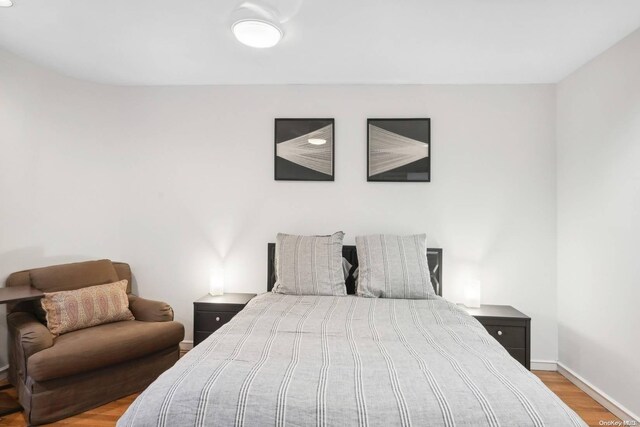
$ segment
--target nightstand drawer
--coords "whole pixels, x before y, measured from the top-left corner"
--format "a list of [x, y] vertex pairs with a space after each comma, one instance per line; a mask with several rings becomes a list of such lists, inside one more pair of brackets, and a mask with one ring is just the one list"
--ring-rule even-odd
[[508, 349], [522, 349], [526, 348], [526, 330], [524, 327], [506, 326], [484, 325], [485, 329], [504, 347]]
[[199, 312], [207, 312], [211, 311], [220, 312], [238, 312], [242, 310], [245, 306], [245, 304], [223, 303], [215, 303], [217, 304], [195, 302], [194, 305], [195, 310]]
[[491, 336], [495, 338], [501, 346], [505, 348], [510, 354], [515, 359], [528, 369], [530, 369], [530, 341], [531, 319], [530, 317], [510, 306], [502, 305], [482, 305], [479, 307], [471, 308], [462, 306], [465, 311], [479, 321]]
[[210, 295], [206, 295], [194, 302], [194, 321], [193, 326], [194, 346], [199, 344], [222, 326], [227, 323], [238, 313], [243, 309], [256, 294], [240, 293], [229, 293], [215, 296]]
[[220, 311], [207, 311], [209, 312], [195, 311], [195, 331], [207, 331], [214, 332], [223, 325], [233, 318], [238, 312]]

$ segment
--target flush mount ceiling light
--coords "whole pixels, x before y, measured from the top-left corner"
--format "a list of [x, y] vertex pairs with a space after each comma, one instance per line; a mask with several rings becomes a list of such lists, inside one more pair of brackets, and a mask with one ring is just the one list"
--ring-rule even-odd
[[283, 35], [282, 31], [272, 23], [260, 20], [252, 19], [247, 19], [235, 22], [232, 27], [232, 31], [236, 38], [242, 43], [248, 46], [256, 48], [269, 48], [275, 46], [281, 39]]
[[13, 4], [11, 0], [0, 0], [0, 7], [11, 7]]
[[308, 141], [309, 144], [316, 145], [322, 145], [326, 143], [327, 142], [326, 139], [318, 138], [309, 138]]

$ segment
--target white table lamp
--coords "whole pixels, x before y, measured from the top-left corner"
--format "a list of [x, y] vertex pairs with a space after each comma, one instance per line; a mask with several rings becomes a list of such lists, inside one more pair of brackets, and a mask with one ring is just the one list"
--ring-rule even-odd
[[211, 272], [209, 286], [209, 294], [213, 296], [222, 295], [224, 294], [224, 268], [214, 268]]
[[481, 304], [481, 282], [478, 280], [472, 280], [467, 283], [465, 291], [465, 306], [472, 308], [479, 308]]

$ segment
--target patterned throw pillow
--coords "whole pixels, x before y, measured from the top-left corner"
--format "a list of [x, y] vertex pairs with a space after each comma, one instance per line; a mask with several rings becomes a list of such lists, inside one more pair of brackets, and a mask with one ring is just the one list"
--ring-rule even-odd
[[45, 293], [41, 301], [42, 308], [46, 311], [47, 326], [53, 335], [57, 335], [102, 324], [135, 319], [129, 308], [129, 304], [126, 292], [128, 280], [122, 280], [114, 283], [93, 286], [70, 291], [65, 291]]
[[435, 295], [434, 289], [431, 282], [427, 256], [426, 234], [420, 235], [404, 236], [382, 235], [356, 236], [356, 244], [359, 266], [357, 281], [357, 295], [367, 297], [374, 297], [404, 299], [426, 299]]
[[276, 293], [302, 295], [330, 295], [341, 296], [346, 295], [346, 287], [343, 266], [342, 250], [344, 233], [338, 232], [330, 236], [304, 236], [290, 235], [281, 233], [277, 235], [275, 258], [276, 276], [277, 280], [272, 291]]

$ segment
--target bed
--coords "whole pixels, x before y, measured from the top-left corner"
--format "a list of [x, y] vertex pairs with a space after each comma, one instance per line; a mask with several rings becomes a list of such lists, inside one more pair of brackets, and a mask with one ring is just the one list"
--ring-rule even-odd
[[[539, 380], [506, 352], [472, 316], [436, 294], [429, 299], [411, 300], [377, 298], [285, 295], [268, 292], [255, 298], [231, 321], [191, 351], [139, 396], [119, 421], [118, 426], [382, 426], [586, 426], [584, 422]], [[442, 251], [430, 250], [433, 283], [438, 294], [442, 291]], [[355, 248], [344, 246], [345, 255], [356, 268]], [[273, 285], [272, 271], [269, 267], [268, 288]]]

